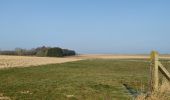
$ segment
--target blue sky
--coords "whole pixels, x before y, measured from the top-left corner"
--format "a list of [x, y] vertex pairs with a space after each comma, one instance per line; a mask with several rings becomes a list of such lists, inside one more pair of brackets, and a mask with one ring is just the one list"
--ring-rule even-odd
[[148, 53], [152, 50], [157, 50], [162, 53], [170, 53], [170, 0], [0, 0], [0, 50], [9, 49], [13, 49], [17, 47], [26, 48], [31, 48], [44, 45], [49, 46], [58, 46], [64, 48], [68, 48], [76, 50], [79, 53]]

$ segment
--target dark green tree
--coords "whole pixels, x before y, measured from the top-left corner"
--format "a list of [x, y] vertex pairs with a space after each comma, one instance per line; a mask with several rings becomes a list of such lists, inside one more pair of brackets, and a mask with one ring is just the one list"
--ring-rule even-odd
[[51, 57], [63, 57], [64, 56], [63, 53], [62, 49], [58, 47], [54, 47], [56, 48], [49, 48], [46, 53], [46, 56]]

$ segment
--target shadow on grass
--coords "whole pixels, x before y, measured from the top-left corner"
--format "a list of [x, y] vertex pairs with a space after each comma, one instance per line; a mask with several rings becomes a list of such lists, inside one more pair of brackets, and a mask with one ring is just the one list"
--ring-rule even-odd
[[123, 84], [123, 86], [127, 89], [130, 94], [130, 96], [131, 94], [133, 98], [135, 98], [142, 93], [138, 91], [132, 87], [127, 84]]

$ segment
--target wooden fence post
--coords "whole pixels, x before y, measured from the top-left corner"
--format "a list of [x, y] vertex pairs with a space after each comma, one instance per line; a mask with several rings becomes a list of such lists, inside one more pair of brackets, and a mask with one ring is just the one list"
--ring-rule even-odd
[[150, 90], [151, 92], [158, 91], [159, 79], [158, 72], [159, 68], [158, 70], [159, 63], [158, 58], [158, 52], [154, 51], [152, 51], [150, 57], [151, 55], [151, 60], [150, 71], [151, 75], [150, 82]]

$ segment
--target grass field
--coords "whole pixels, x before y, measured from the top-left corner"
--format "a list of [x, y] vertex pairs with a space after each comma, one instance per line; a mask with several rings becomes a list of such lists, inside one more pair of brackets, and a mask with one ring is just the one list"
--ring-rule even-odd
[[[19, 68], [1, 69], [0, 72], [0, 93], [3, 93], [4, 96], [8, 96], [13, 100], [127, 100], [133, 98], [123, 84], [125, 84], [137, 91], [148, 89], [147, 88], [149, 72], [149, 62], [146, 60], [108, 60], [94, 59], [92, 60], [85, 60], [60, 64], [43, 65], [36, 67], [32, 66], [32, 67]], [[163, 63], [169, 68], [170, 68], [169, 64]]]

